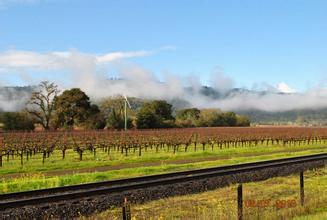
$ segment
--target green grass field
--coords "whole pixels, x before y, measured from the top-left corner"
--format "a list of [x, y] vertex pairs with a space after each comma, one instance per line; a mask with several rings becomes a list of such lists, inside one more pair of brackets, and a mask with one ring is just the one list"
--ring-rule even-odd
[[[311, 171], [306, 171], [304, 175], [305, 187], [305, 205], [301, 207], [299, 196], [299, 175], [295, 175], [284, 177], [273, 178], [262, 182], [249, 183], [243, 184], [244, 214], [244, 219], [265, 219], [269, 220], [280, 219], [286, 219], [307, 220], [305, 219], [322, 220], [327, 219], [327, 167], [322, 169]], [[203, 193], [169, 198], [159, 200], [140, 205], [131, 205], [132, 220], [141, 219], [161, 219], [196, 219], [213, 220], [220, 219], [224, 220], [237, 219], [237, 184], [231, 186]], [[96, 214], [88, 218], [80, 218], [83, 219], [121, 219], [121, 208], [117, 209], [112, 209], [105, 212]], [[265, 205], [247, 206], [245, 202], [250, 200], [259, 202], [266, 201]]]
[[56, 151], [42, 164], [41, 158], [36, 157], [24, 162], [22, 167], [19, 160], [20, 159], [5, 161], [4, 166], [0, 168], [0, 193], [4, 193], [37, 189], [61, 186], [114, 179], [163, 173], [186, 170], [241, 163], [295, 156], [326, 152], [327, 150], [323, 145], [311, 145], [313, 146], [289, 147], [274, 146], [264, 147], [252, 147], [216, 149], [213, 151], [207, 147], [205, 151], [199, 150], [196, 152], [190, 151], [188, 152], [180, 151], [176, 153], [161, 151], [157, 153], [153, 150], [149, 150], [140, 157], [132, 154], [127, 157], [119, 153], [109, 154], [99, 151], [95, 159], [92, 153], [85, 153], [83, 161], [78, 161], [78, 155], [71, 150], [67, 152], [65, 160], [62, 160], [60, 151]]
[[[43, 165], [41, 154], [37, 154], [28, 160], [24, 159], [23, 167], [18, 156], [14, 159], [3, 157], [3, 165], [0, 169], [0, 193], [5, 193], [38, 189], [99, 181], [172, 172], [211, 167], [282, 158], [327, 152], [327, 148], [322, 143], [308, 146], [253, 146], [218, 149], [217, 145], [213, 151], [208, 145], [204, 151], [198, 147], [196, 152], [190, 147], [186, 153], [182, 147], [174, 154], [172, 150], [162, 149], [157, 152], [152, 148], [142, 152], [142, 156], [138, 156], [138, 152], [129, 151], [127, 156], [116, 151], [109, 154], [99, 149], [95, 157], [92, 152], [86, 151], [81, 162], [77, 153], [72, 150], [67, 150], [65, 159], [63, 161], [61, 151], [56, 150], [48, 157]], [[244, 185], [245, 200], [250, 199], [262, 200], [271, 199], [271, 207], [259, 208], [246, 208], [245, 213], [245, 219], [284, 219], [295, 218], [299, 220], [308, 219], [322, 219], [326, 216], [327, 210], [320, 207], [327, 207], [327, 176], [327, 169], [314, 172], [306, 172], [305, 177], [306, 201], [305, 207], [298, 206], [290, 208], [278, 209], [273, 205], [278, 201], [294, 199], [298, 202], [298, 177], [285, 178], [274, 178], [260, 183], [248, 183]], [[141, 205], [132, 205], [133, 219], [236, 219], [236, 185], [200, 194], [168, 198]], [[120, 219], [120, 208], [95, 215], [90, 219]]]
[[42, 164], [42, 154], [36, 154], [27, 161], [24, 159], [23, 167], [20, 163], [20, 158], [16, 156], [13, 160], [10, 155], [8, 162], [5, 155], [3, 158], [3, 165], [0, 169], [0, 175], [23, 173], [41, 173], [57, 170], [81, 169], [86, 168], [109, 166], [115, 166], [125, 164], [145, 163], [150, 162], [170, 161], [215, 157], [223, 159], [230, 158], [241, 155], [245, 156], [246, 155], [252, 156], [256, 155], [283, 152], [281, 153], [290, 154], [307, 150], [311, 152], [322, 152], [327, 151], [327, 149], [324, 144], [317, 145], [286, 147], [281, 146], [247, 147], [239, 147], [218, 149], [216, 146], [212, 152], [211, 147], [206, 147], [205, 151], [199, 149], [195, 152], [191, 148], [186, 152], [181, 148], [175, 155], [170, 148], [170, 151], [163, 149], [157, 152], [153, 149], [148, 149], [147, 151], [143, 151], [142, 156], [138, 156], [137, 152], [130, 152], [128, 156], [116, 151], [109, 154], [102, 151], [98, 150], [95, 158], [92, 152], [86, 151], [83, 155], [83, 160], [80, 161], [77, 153], [72, 150], [67, 150], [65, 159], [63, 161], [61, 151], [56, 150], [46, 159], [44, 164]]

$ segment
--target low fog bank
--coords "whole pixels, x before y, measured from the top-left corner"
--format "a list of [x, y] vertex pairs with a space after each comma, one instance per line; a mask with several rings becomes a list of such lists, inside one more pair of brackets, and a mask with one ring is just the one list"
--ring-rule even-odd
[[[80, 88], [88, 94], [92, 100], [97, 102], [107, 97], [119, 94], [123, 94], [130, 97], [134, 97], [146, 99], [164, 99], [172, 102], [177, 107], [218, 108], [224, 111], [241, 111], [254, 109], [271, 112], [280, 111], [287, 111], [297, 109], [319, 109], [327, 107], [327, 90], [325, 85], [298, 94], [285, 83], [281, 83], [275, 86], [267, 84], [261, 85], [257, 88], [253, 89], [234, 89], [235, 85], [234, 80], [225, 75], [221, 69], [217, 68], [211, 73], [211, 80], [208, 86], [201, 85], [200, 80], [195, 74], [188, 77], [177, 77], [176, 74], [166, 72], [159, 77], [151, 71], [148, 71], [137, 65], [132, 65], [120, 59], [124, 56], [121, 52], [116, 60], [117, 53], [101, 55], [86, 54], [75, 51], [56, 52], [45, 54], [40, 54], [17, 51], [12, 51], [5, 54], [0, 55], [0, 67], [4, 68], [11, 71], [19, 67], [22, 80], [38, 78], [32, 71], [45, 71], [52, 70], [65, 72], [65, 78], [52, 80], [63, 89], [76, 87]], [[5, 111], [12, 111], [21, 109], [29, 96], [28, 92], [12, 90], [8, 90], [0, 89], [0, 110]], [[142, 54], [136, 52], [126, 54], [125, 56], [139, 56], [151, 54], [143, 50]], [[26, 81], [26, 85], [30, 85], [30, 82]], [[108, 74], [113, 72], [116, 73], [114, 75]]]
[[0, 111], [7, 112], [12, 112], [24, 109], [26, 103], [30, 97], [33, 90], [33, 88], [28, 86], [29, 87], [0, 87]]
[[[129, 79], [120, 79], [116, 80], [105, 80], [99, 81], [99, 84], [95, 83], [94, 86], [79, 84], [71, 87], [79, 87], [89, 95], [93, 101], [98, 102], [107, 97], [122, 94], [131, 97], [135, 97], [145, 99], [164, 99], [172, 103], [175, 108], [195, 107], [200, 108], [218, 108], [224, 111], [241, 111], [258, 110], [270, 112], [274, 112], [287, 111], [301, 109], [321, 109], [327, 107], [327, 95], [326, 90], [315, 90], [304, 93], [293, 93], [289, 94], [271, 91], [256, 91], [244, 89], [232, 89], [221, 91], [208, 87], [202, 86], [198, 87], [183, 87], [182, 83], [178, 81], [170, 81], [163, 83], [155, 81], [146, 81], [142, 82], [137, 80]], [[30, 96], [33, 87], [8, 87], [4, 88], [0, 88], [0, 111], [13, 111], [23, 109], [24, 105]]]

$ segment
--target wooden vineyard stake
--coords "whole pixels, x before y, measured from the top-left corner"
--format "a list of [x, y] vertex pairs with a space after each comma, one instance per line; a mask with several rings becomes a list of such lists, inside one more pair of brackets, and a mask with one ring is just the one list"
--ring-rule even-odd
[[237, 194], [238, 210], [238, 220], [242, 220], [243, 218], [243, 199], [242, 184], [239, 184], [238, 188], [237, 189]]
[[122, 209], [123, 215], [123, 220], [131, 220], [131, 216], [130, 205], [127, 200], [127, 197], [126, 199], [125, 197], [124, 202]]
[[305, 205], [304, 204], [304, 179], [303, 172], [304, 171], [300, 172], [300, 194], [301, 206]]

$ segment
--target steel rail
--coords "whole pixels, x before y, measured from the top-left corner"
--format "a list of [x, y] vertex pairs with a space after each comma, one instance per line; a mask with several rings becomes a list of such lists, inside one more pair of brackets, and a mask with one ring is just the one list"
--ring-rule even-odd
[[262, 169], [272, 168], [297, 164], [322, 160], [327, 160], [327, 153], [321, 153], [323, 154], [308, 155], [299, 157], [295, 157], [250, 163], [239, 164], [235, 165], [225, 166], [203, 169], [194, 170], [163, 174], [116, 180], [93, 183], [83, 184], [65, 187], [61, 187], [46, 189], [23, 192], [4, 194], [0, 195], [0, 211], [9, 208], [16, 208], [28, 205], [33, 205], [64, 201], [73, 199], [77, 199], [87, 197], [104, 194], [114, 193], [118, 193], [130, 190], [143, 189], [150, 187], [177, 183], [191, 181], [199, 179], [223, 176], [261, 170]]
[[2, 200], [14, 198], [24, 198], [24, 197], [40, 195], [51, 193], [59, 193], [71, 191], [84, 190], [82, 189], [97, 188], [111, 186], [144, 181], [148, 181], [153, 179], [173, 177], [191, 175], [199, 173], [217, 171], [229, 169], [233, 169], [247, 166], [252, 165], [258, 165], [270, 163], [276, 163], [287, 162], [293, 159], [301, 159], [310, 158], [318, 156], [322, 156], [327, 155], [327, 152], [322, 154], [308, 155], [299, 157], [295, 157], [262, 161], [232, 165], [223, 166], [208, 168], [193, 170], [176, 172], [172, 173], [168, 173], [136, 177], [125, 179], [121, 179], [106, 181], [102, 181], [98, 182], [81, 184], [68, 186], [58, 187], [43, 189], [27, 191], [17, 192], [4, 194], [0, 194], [0, 201]]

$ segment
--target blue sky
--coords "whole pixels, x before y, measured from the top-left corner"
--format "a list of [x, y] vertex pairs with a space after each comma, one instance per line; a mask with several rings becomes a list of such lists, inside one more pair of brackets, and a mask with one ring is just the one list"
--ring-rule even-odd
[[[6, 65], [9, 50], [13, 55], [16, 51], [37, 54], [45, 54], [54, 52], [75, 50], [88, 54], [104, 55], [118, 52], [122, 53], [133, 52], [131, 56], [122, 56], [128, 63], [136, 64], [158, 75], [168, 72], [182, 77], [191, 74], [199, 76], [204, 84], [210, 84], [210, 76], [216, 66], [235, 81], [235, 86], [251, 87], [255, 83], [267, 83], [274, 85], [283, 82], [298, 91], [305, 90], [322, 82], [325, 86], [327, 71], [327, 1], [307, 0], [272, 0], [268, 1], [252, 0], [243, 1], [231, 0], [193, 1], [189, 0], [139, 1], [89, 0], [0, 0], [0, 76], [13, 84], [21, 82], [21, 75], [15, 66]], [[35, 73], [30, 70], [32, 77], [42, 71], [46, 74], [63, 74], [57, 70], [48, 72], [36, 68]]]

